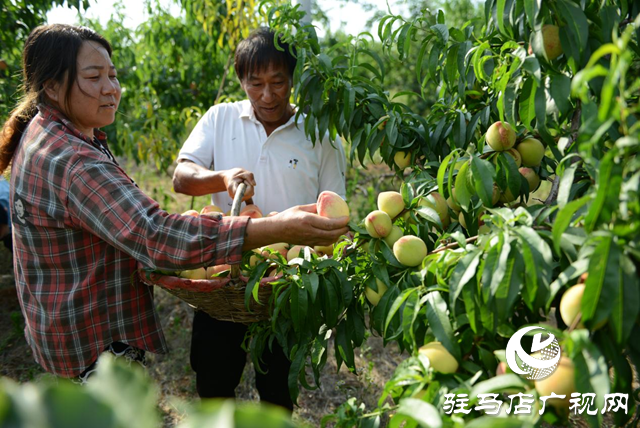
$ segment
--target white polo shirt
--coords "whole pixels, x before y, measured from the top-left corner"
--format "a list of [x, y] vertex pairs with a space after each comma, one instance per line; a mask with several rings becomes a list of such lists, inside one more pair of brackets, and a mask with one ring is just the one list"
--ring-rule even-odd
[[[249, 100], [220, 104], [210, 108], [197, 124], [179, 153], [178, 160], [186, 159], [211, 170], [225, 170], [239, 167], [253, 173], [256, 183], [253, 200], [266, 216], [271, 211], [282, 211], [293, 206], [314, 203], [321, 191], [330, 190], [346, 198], [345, 182], [346, 159], [341, 140], [337, 138], [332, 147], [327, 134], [321, 143], [312, 144], [304, 132], [304, 119], [300, 116], [298, 128], [295, 123], [295, 115], [285, 124], [277, 128], [267, 137], [265, 129], [256, 117]], [[211, 202], [226, 211], [231, 208], [232, 201], [226, 191], [212, 194]]]

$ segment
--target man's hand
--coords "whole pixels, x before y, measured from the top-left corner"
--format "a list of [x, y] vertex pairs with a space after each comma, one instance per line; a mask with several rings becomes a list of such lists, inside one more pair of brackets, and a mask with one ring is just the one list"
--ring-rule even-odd
[[226, 170], [222, 172], [223, 181], [229, 195], [233, 200], [234, 198], [238, 187], [241, 183], [245, 183], [247, 187], [243, 199], [243, 202], [253, 197], [254, 193], [254, 187], [256, 184], [253, 173], [241, 168], [233, 168], [235, 169]]
[[285, 242], [296, 244], [312, 246], [319, 245], [329, 245], [334, 243], [343, 235], [349, 232], [347, 225], [349, 218], [345, 217], [330, 219], [317, 215], [316, 204], [310, 204], [290, 208], [271, 217], [258, 219], [251, 219], [248, 224], [243, 250], [251, 249], [277, 242]]

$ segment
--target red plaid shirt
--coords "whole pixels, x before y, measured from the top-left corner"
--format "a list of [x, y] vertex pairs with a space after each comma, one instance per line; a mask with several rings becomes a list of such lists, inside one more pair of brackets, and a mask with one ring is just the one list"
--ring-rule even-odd
[[120, 341], [151, 352], [162, 353], [168, 350], [153, 304], [151, 288], [141, 283], [135, 273], [138, 261], [151, 269], [182, 270], [208, 265], [231, 264], [240, 262], [247, 217], [228, 217], [219, 221], [209, 217], [194, 217], [168, 213], [160, 209], [158, 203], [142, 192], [122, 169], [107, 154], [105, 134], [96, 130], [97, 141], [93, 141], [79, 131], [55, 109], [40, 105], [38, 114], [28, 126], [14, 157], [11, 173], [11, 199], [14, 240], [14, 265], [18, 294], [26, 324], [25, 333], [37, 361], [48, 371], [60, 376], [74, 377], [89, 366], [111, 342]]

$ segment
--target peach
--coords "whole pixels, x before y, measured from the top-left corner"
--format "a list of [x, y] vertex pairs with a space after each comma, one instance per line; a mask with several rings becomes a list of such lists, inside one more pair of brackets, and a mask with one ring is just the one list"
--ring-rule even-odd
[[396, 258], [402, 265], [412, 267], [420, 265], [427, 254], [427, 247], [423, 240], [415, 236], [403, 236], [396, 241], [393, 246], [393, 252]]
[[392, 222], [390, 216], [386, 212], [379, 210], [374, 210], [367, 215], [365, 219], [365, 227], [367, 231], [372, 237], [377, 238], [382, 238], [387, 236], [391, 232], [392, 226]]
[[544, 156], [545, 148], [543, 144], [537, 139], [530, 137], [525, 139], [516, 146], [516, 151], [520, 154], [522, 161], [522, 166], [529, 167], [536, 167], [540, 165]]
[[494, 184], [493, 188], [492, 197], [492, 206], [496, 206], [500, 199], [500, 191], [497, 185]]
[[450, 217], [448, 213], [448, 205], [445, 199], [437, 192], [432, 192], [432, 193], [423, 198], [422, 197], [418, 203], [418, 207], [430, 207], [436, 211], [441, 221], [444, 228], [446, 228], [450, 223]]
[[314, 246], [314, 250], [319, 256], [323, 256], [326, 255], [332, 258], [334, 246], [333, 245], [323, 246], [317, 245], [319, 246]]
[[519, 168], [522, 164], [522, 157], [520, 152], [515, 148], [511, 148], [504, 152], [507, 154], [513, 157], [514, 160], [516, 164]]
[[516, 198], [508, 188], [503, 192], [501, 193], [499, 201], [503, 203], [509, 203], [513, 202]]
[[189, 279], [206, 279], [208, 278], [207, 274], [207, 270], [203, 267], [199, 268], [188, 270], [181, 271], [179, 274], [179, 277]]
[[452, 188], [452, 190], [451, 195], [447, 198], [446, 202], [450, 209], [457, 213], [458, 212], [460, 212], [461, 208], [455, 197], [455, 188]]
[[377, 279], [376, 280], [377, 291], [375, 291], [371, 288], [367, 286], [365, 288], [365, 295], [367, 299], [373, 306], [377, 306], [381, 298], [388, 289], [387, 285]]
[[398, 239], [399, 239], [404, 235], [402, 230], [399, 226], [393, 225], [391, 230], [389, 234], [385, 237], [383, 239], [391, 249], [393, 246]]
[[321, 216], [331, 218], [348, 217], [350, 214], [348, 205], [344, 199], [334, 192], [330, 191], [322, 191], [318, 197], [317, 204], [317, 213]]
[[508, 369], [508, 367], [506, 363], [504, 362], [500, 362], [497, 367], [496, 370], [496, 376], [499, 376], [507, 373]]
[[248, 204], [250, 205], [247, 205], [240, 211], [239, 216], [248, 216], [255, 219], [261, 218], [264, 216], [259, 208], [259, 207], [253, 204]]
[[206, 272], [207, 278], [211, 278], [214, 275], [231, 269], [231, 266], [227, 264], [225, 264], [221, 265], [211, 266], [206, 268]]
[[557, 368], [550, 376], [544, 379], [535, 381], [535, 388], [538, 392], [540, 396], [550, 396], [552, 392], [558, 395], [566, 395], [565, 399], [561, 399], [555, 398], [546, 400], [546, 403], [560, 409], [564, 409], [568, 408], [570, 399], [572, 393], [576, 392], [574, 363], [568, 358], [563, 356], [560, 360]]
[[520, 174], [527, 180], [529, 187], [529, 191], [532, 192], [536, 190], [540, 184], [540, 178], [535, 171], [529, 168], [523, 167], [519, 169]]
[[418, 349], [419, 354], [426, 356], [429, 359], [431, 367], [437, 372], [448, 374], [456, 372], [458, 368], [458, 362], [440, 342], [436, 341], [424, 345]]
[[262, 255], [267, 258], [271, 258], [275, 260], [276, 256], [271, 254], [267, 251], [265, 250], [269, 249], [278, 252], [284, 257], [286, 258], [288, 253], [289, 248], [289, 244], [285, 243], [276, 243], [263, 247], [262, 248]]
[[391, 191], [386, 191], [378, 194], [377, 203], [378, 209], [387, 213], [392, 219], [399, 215], [404, 209], [405, 205], [402, 196], [399, 192]]
[[403, 170], [409, 166], [411, 165], [411, 154], [407, 152], [401, 151], [395, 153], [394, 158], [394, 162], [399, 169]]
[[199, 215], [200, 215], [198, 211], [191, 209], [182, 213], [182, 215], [186, 215], [190, 216], [199, 217]]
[[509, 123], [499, 121], [492, 124], [486, 132], [486, 142], [494, 151], [504, 151], [510, 149], [514, 146], [516, 138], [516, 133]]
[[[569, 288], [562, 296], [559, 307], [559, 311], [562, 319], [567, 326], [571, 326], [576, 318], [581, 312], [581, 303], [585, 288], [585, 284], [578, 284]], [[584, 328], [582, 322], [580, 322], [577, 328]]]
[[222, 209], [219, 207], [215, 205], [211, 204], [206, 206], [201, 209], [200, 214], [201, 215], [208, 215], [220, 213], [224, 213]]
[[295, 258], [304, 258], [304, 250], [305, 248], [309, 248], [310, 252], [314, 254], [315, 254], [315, 251], [311, 248], [306, 246], [300, 245], [295, 245], [289, 249], [286, 256], [287, 262], [289, 262]]
[[559, 34], [559, 27], [555, 25], [549, 25], [551, 24], [542, 26], [542, 35], [543, 43], [546, 55], [549, 60], [553, 60], [563, 54], [563, 49], [560, 41]]

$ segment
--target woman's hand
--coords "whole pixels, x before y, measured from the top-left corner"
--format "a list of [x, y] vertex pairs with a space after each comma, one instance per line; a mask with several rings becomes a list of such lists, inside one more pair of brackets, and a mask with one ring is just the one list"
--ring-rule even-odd
[[278, 242], [311, 246], [333, 244], [343, 235], [349, 232], [347, 225], [349, 217], [330, 219], [317, 215], [316, 204], [310, 204], [290, 208], [271, 217], [258, 219], [251, 219], [248, 224], [243, 249], [250, 249]]

